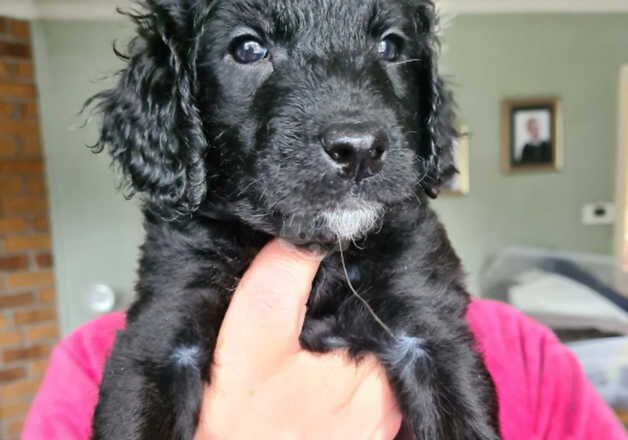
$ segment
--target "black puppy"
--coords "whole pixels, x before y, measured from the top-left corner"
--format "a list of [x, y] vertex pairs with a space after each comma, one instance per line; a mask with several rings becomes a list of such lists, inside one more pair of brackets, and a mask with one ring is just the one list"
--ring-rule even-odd
[[[94, 423], [94, 439], [192, 439], [197, 424], [202, 387], [208, 379], [216, 338], [233, 290], [254, 256], [272, 237], [281, 236], [298, 244], [333, 249], [338, 242], [344, 249], [348, 281], [339, 252], [331, 253], [323, 262], [312, 289], [300, 343], [307, 349], [318, 352], [347, 348], [354, 358], [373, 352], [385, 368], [405, 418], [405, 431], [417, 439], [499, 439], [495, 392], [463, 317], [468, 301], [460, 263], [427, 200], [454, 171], [451, 149], [455, 134], [451, 99], [437, 73], [434, 5], [431, 0], [143, 0], [143, 10], [132, 15], [138, 29], [116, 87], [92, 98], [103, 119], [98, 149], [108, 148], [130, 189], [143, 195], [146, 233], [139, 270], [138, 299], [128, 312], [128, 328], [119, 334], [103, 378]], [[379, 323], [351, 289], [349, 282], [364, 298], [384, 325]]]

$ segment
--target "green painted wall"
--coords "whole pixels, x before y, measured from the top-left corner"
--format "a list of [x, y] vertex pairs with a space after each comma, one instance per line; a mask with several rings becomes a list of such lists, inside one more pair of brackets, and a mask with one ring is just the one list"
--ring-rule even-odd
[[[493, 252], [507, 245], [532, 245], [553, 248], [611, 253], [612, 231], [610, 227], [585, 227], [580, 224], [580, 207], [585, 202], [613, 199], [618, 69], [622, 63], [628, 63], [628, 14], [609, 15], [511, 15], [458, 17], [446, 30], [443, 69], [453, 76], [463, 119], [473, 132], [471, 147], [471, 194], [466, 197], [441, 198], [436, 205], [471, 276], [471, 286], [483, 262]], [[78, 129], [83, 119], [77, 113], [85, 99], [106, 85], [100, 78], [114, 71], [119, 64], [111, 52], [111, 42], [129, 35], [125, 23], [44, 21], [35, 23], [34, 34], [44, 140], [47, 160], [60, 315], [63, 332], [67, 332], [90, 317], [83, 303], [86, 289], [95, 282], [104, 282], [126, 295], [132, 289], [137, 248], [142, 239], [141, 220], [135, 202], [126, 202], [116, 190], [106, 157], [93, 155], [82, 146], [95, 140], [95, 123]], [[563, 171], [559, 173], [504, 176], [499, 168], [499, 102], [505, 96], [547, 94], [561, 96], [564, 119], [566, 152]]]
[[[473, 134], [470, 153], [471, 194], [464, 198], [439, 200], [436, 205], [471, 276], [471, 288], [475, 290], [475, 276], [491, 253], [510, 245], [527, 245], [556, 249], [612, 253], [613, 230], [610, 226], [592, 227], [581, 224], [581, 208], [586, 202], [613, 201], [617, 136], [619, 67], [628, 62], [628, 14], [608, 15], [511, 15], [458, 17], [445, 33], [444, 71], [452, 74], [462, 118]], [[564, 168], [558, 173], [504, 175], [500, 167], [500, 102], [502, 98], [520, 95], [555, 95], [561, 98], [564, 130]]]
[[101, 78], [113, 72], [119, 65], [111, 49], [114, 39], [125, 35], [123, 23], [38, 22], [33, 25], [35, 56], [50, 199], [55, 269], [61, 329], [65, 334], [91, 317], [86, 305], [86, 292], [93, 283], [104, 282], [124, 294], [131, 290], [134, 282], [138, 246], [142, 237], [140, 212], [134, 203], [125, 201], [115, 188], [115, 178], [109, 167], [109, 159], [104, 155], [94, 155], [84, 146], [95, 141], [97, 123], [80, 128], [87, 117], [78, 115], [85, 100], [108, 83]]

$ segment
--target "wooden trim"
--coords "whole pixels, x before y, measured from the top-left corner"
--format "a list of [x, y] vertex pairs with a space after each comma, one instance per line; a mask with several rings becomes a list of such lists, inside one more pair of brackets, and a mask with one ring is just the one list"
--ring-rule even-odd
[[[510, 173], [548, 172], [559, 171], [562, 167], [563, 159], [562, 118], [559, 101], [558, 97], [527, 97], [525, 98], [508, 98], [503, 101], [501, 107], [501, 158], [502, 168], [505, 173]], [[517, 166], [513, 166], [511, 158], [512, 136], [512, 124], [511, 113], [513, 109], [526, 107], [546, 107], [551, 109], [553, 116], [551, 138], [552, 136], [552, 143], [551, 147], [553, 160], [553, 164], [548, 164]]]
[[440, 195], [445, 196], [465, 196], [469, 194], [470, 190], [470, 138], [471, 136], [468, 127], [465, 125], [458, 124], [457, 130], [460, 135], [457, 140], [454, 151], [455, 165], [458, 170], [458, 174], [456, 178], [457, 187], [453, 187], [451, 184], [445, 186]]

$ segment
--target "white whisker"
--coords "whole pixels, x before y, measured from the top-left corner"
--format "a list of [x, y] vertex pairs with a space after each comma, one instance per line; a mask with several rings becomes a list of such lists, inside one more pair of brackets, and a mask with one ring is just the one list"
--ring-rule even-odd
[[416, 58], [412, 58], [414, 59], [410, 59], [396, 62], [389, 63], [385, 66], [388, 67], [397, 66], [422, 61], [422, 59]]
[[355, 297], [365, 306], [367, 310], [372, 316], [377, 323], [381, 326], [384, 331], [390, 335], [392, 339], [397, 340], [397, 338], [390, 328], [386, 325], [383, 321], [376, 313], [370, 305], [357, 291], [351, 283], [346, 264], [345, 260], [344, 253], [342, 246], [342, 242], [340, 237], [338, 237], [339, 252], [342, 266], [347, 283], [349, 288]]

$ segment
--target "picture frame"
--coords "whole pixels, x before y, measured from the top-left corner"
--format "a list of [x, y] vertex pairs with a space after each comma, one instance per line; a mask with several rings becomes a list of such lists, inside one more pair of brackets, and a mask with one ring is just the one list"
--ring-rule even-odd
[[502, 132], [501, 136], [502, 148], [502, 163], [505, 172], [510, 173], [541, 171], [560, 171], [562, 164], [562, 147], [560, 107], [558, 97], [537, 97], [535, 98], [523, 98], [507, 99], [502, 102]]
[[460, 196], [468, 195], [470, 191], [470, 136], [468, 127], [464, 125], [460, 125], [456, 128], [460, 134], [454, 147], [454, 160], [458, 173], [452, 177], [449, 181], [445, 183], [442, 192], [443, 195]]

